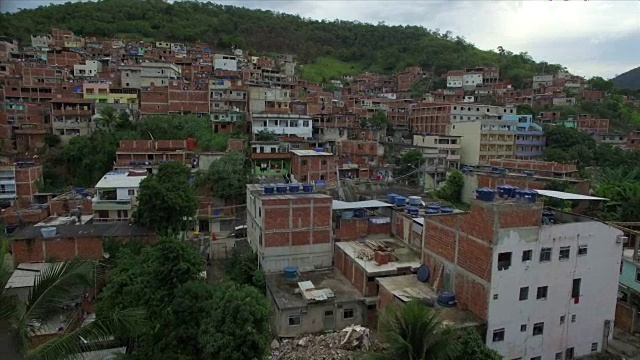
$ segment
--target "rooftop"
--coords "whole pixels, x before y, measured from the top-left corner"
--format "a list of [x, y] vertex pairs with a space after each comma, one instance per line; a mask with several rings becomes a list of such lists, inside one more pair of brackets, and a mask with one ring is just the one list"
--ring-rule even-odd
[[358, 209], [369, 208], [390, 207], [395, 206], [389, 203], [376, 200], [371, 200], [351, 202], [345, 202], [337, 200], [333, 200], [332, 207], [333, 210], [343, 210]]
[[[401, 242], [391, 238], [386, 239], [342, 242], [336, 242], [335, 245], [339, 248], [356, 263], [364, 269], [368, 275], [375, 275], [377, 276], [397, 274], [399, 269], [410, 268], [416, 268], [421, 265], [420, 254], [411, 249]], [[373, 260], [373, 249], [384, 249], [390, 253], [389, 263], [381, 265]]]
[[135, 188], [139, 187], [141, 181], [147, 177], [145, 176], [129, 176], [129, 172], [107, 172], [102, 178], [95, 186], [95, 188], [103, 188], [101, 189], [110, 188]]
[[[272, 274], [266, 275], [267, 288], [273, 297], [279, 309], [305, 307], [313, 303], [322, 303], [331, 302], [340, 303], [363, 299], [356, 289], [335, 269], [307, 272], [299, 273], [297, 279], [288, 279], [282, 274]], [[308, 300], [302, 295], [300, 283], [302, 283], [304, 288], [309, 285], [308, 281], [312, 283], [314, 288], [318, 290], [328, 289], [334, 295], [331, 297], [327, 296], [326, 300], [316, 300], [312, 299]]]
[[333, 154], [328, 152], [320, 152], [313, 150], [291, 150], [291, 154], [292, 153], [298, 156], [333, 156]]
[[44, 269], [55, 266], [60, 263], [20, 263], [16, 268], [12, 274], [5, 287], [5, 289], [16, 288], [21, 288], [30, 287], [34, 286], [36, 278]]
[[[430, 299], [435, 302], [437, 295], [431, 286], [426, 283], [419, 282], [415, 274], [396, 276], [375, 278], [380, 287], [386, 289], [403, 302], [407, 302], [413, 299], [419, 300], [426, 299]], [[468, 311], [464, 311], [454, 307], [452, 308], [441, 307], [436, 304], [435, 306], [440, 312], [440, 318], [445, 325], [452, 325], [455, 327], [462, 327], [475, 326], [480, 324], [483, 321]]]
[[[51, 216], [34, 225], [38, 227], [49, 226], [69, 225], [69, 224], [73, 225], [77, 225], [77, 216]], [[93, 215], [81, 215], [80, 223], [85, 224], [93, 219]]]
[[543, 196], [551, 197], [564, 200], [608, 200], [607, 198], [596, 197], [584, 195], [565, 192], [548, 190], [534, 190], [539, 194]]
[[[56, 238], [70, 238], [82, 236], [85, 237], [115, 237], [138, 236], [150, 236], [154, 234], [151, 230], [141, 226], [129, 224], [125, 222], [115, 222], [113, 223], [105, 223], [74, 225], [67, 224], [56, 226], [57, 233], [55, 237], [47, 240], [53, 240]], [[42, 238], [41, 230], [41, 226], [32, 225], [13, 233], [9, 238], [11, 240], [21, 240]]]

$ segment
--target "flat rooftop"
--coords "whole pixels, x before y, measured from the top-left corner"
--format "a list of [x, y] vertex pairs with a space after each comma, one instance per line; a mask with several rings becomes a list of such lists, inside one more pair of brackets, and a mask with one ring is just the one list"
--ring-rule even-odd
[[[364, 269], [368, 275], [380, 276], [397, 274], [399, 269], [412, 268], [418, 268], [421, 264], [420, 254], [410, 248], [405, 244], [398, 240], [386, 237], [382, 239], [373, 239], [358, 241], [336, 242], [335, 246], [339, 248], [356, 263]], [[363, 259], [360, 255], [363, 251], [372, 251], [371, 246], [378, 247], [378, 244], [383, 245], [389, 250], [391, 256], [390, 261], [386, 264], [380, 265], [372, 259], [370, 260]]]
[[[73, 224], [78, 224], [77, 221], [78, 220], [76, 216], [51, 216], [34, 225], [38, 227], [49, 226], [53, 226]], [[93, 215], [81, 215], [80, 224], [85, 224], [93, 219]]]
[[[340, 303], [361, 300], [363, 296], [349, 283], [350, 282], [335, 269], [329, 269], [299, 273], [296, 279], [289, 279], [285, 277], [283, 273], [271, 274], [266, 275], [267, 288], [272, 295], [279, 309], [295, 308], [304, 307], [316, 303]], [[324, 300], [308, 300], [301, 294], [299, 282], [311, 282], [317, 290], [329, 289], [333, 296]]]
[[313, 150], [291, 150], [291, 154], [292, 153], [298, 156], [333, 156], [333, 154], [328, 152], [320, 152]]
[[[144, 227], [137, 225], [133, 225], [126, 222], [115, 222], [113, 223], [90, 223], [78, 225], [74, 225], [68, 224], [56, 226], [56, 234], [54, 238], [43, 240], [54, 240], [58, 238], [89, 237], [116, 237], [139, 236], [149, 236], [154, 235], [154, 232]], [[32, 225], [15, 232], [8, 237], [9, 240], [22, 240], [42, 238], [41, 230], [41, 226]]]
[[[289, 192], [280, 194], [279, 193], [267, 194], [264, 193], [264, 186], [266, 185], [277, 186], [273, 184], [247, 184], [247, 189], [252, 195], [270, 199], [283, 199], [287, 200], [292, 199], [309, 198], [307, 197], [320, 198], [331, 198], [331, 196], [321, 193], [315, 191], [310, 193], [303, 192], [301, 187], [299, 193], [290, 193]], [[302, 187], [302, 184], [297, 184], [301, 186]], [[292, 184], [286, 184], [288, 186]]]
[[[437, 298], [437, 294], [429, 284], [418, 281], [416, 275], [412, 274], [406, 275], [376, 278], [376, 281], [382, 289], [383, 288], [390, 292], [402, 302], [407, 302], [411, 300], [416, 300], [429, 299], [435, 302]], [[481, 319], [469, 312], [461, 310], [455, 307], [452, 308], [442, 307], [436, 304], [433, 308], [440, 311], [440, 318], [445, 325], [451, 325], [455, 327], [463, 327], [476, 326], [484, 323]]]
[[141, 181], [147, 177], [145, 176], [129, 176], [129, 172], [121, 172], [115, 171], [106, 173], [95, 186], [96, 189], [119, 188], [135, 188], [139, 187]]

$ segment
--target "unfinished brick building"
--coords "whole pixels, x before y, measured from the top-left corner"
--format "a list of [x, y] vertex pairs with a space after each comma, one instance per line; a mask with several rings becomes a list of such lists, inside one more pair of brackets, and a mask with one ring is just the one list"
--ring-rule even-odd
[[419, 103], [414, 106], [409, 117], [410, 128], [412, 132], [420, 134], [447, 134], [447, 127], [450, 123], [451, 105], [447, 104]]
[[322, 151], [322, 149], [314, 150], [291, 150], [291, 175], [298, 181], [302, 183], [312, 182], [319, 183], [329, 183], [334, 182], [337, 176], [336, 171], [335, 160], [333, 154]]
[[114, 166], [114, 170], [136, 168], [144, 168], [150, 173], [156, 173], [160, 164], [171, 161], [179, 162], [190, 167], [197, 167], [197, 160], [194, 156], [193, 149], [195, 143], [192, 139], [189, 140], [120, 140], [118, 151], [116, 153], [116, 160]]

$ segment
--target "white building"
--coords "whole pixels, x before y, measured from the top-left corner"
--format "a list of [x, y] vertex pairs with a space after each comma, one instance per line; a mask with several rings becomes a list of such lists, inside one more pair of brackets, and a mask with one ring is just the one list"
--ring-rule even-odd
[[94, 77], [98, 76], [98, 73], [102, 71], [102, 65], [99, 61], [95, 60], [86, 60], [84, 64], [80, 64], [74, 65], [74, 76], [79, 77]]
[[221, 54], [214, 54], [214, 69], [219, 69], [233, 71], [238, 71], [238, 59], [236, 56]]
[[252, 117], [252, 127], [254, 135], [263, 130], [273, 132], [277, 135], [295, 135], [307, 139], [312, 138], [312, 121], [311, 116], [295, 114], [264, 114], [254, 114]]
[[476, 85], [480, 85], [483, 84], [483, 74], [481, 73], [465, 73], [462, 77], [462, 87], [465, 89], [472, 89], [476, 87]]
[[130, 219], [137, 204], [136, 197], [139, 191], [140, 183], [145, 179], [148, 174], [146, 170], [131, 170], [129, 171], [116, 171], [106, 173], [100, 181], [95, 185], [96, 194], [92, 201], [92, 208], [94, 212], [94, 221], [125, 221]]
[[124, 66], [120, 67], [121, 73], [121, 83], [123, 88], [138, 88], [149, 87], [153, 84], [155, 86], [169, 86], [169, 79], [176, 79], [181, 76], [181, 68], [175, 65], [168, 63], [142, 63], [137, 66]]
[[535, 75], [537, 76], [533, 76], [533, 87], [534, 89], [542, 87], [550, 86], [553, 84], [554, 76], [552, 75]]
[[463, 75], [461, 74], [455, 74], [453, 75], [448, 75], [447, 78], [447, 87], [450, 88], [461, 88], [463, 85]]

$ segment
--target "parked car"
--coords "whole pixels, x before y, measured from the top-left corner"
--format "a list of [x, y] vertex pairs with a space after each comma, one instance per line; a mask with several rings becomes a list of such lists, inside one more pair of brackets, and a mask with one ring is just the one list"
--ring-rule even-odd
[[243, 225], [235, 227], [233, 233], [230, 234], [229, 237], [238, 238], [246, 238], [247, 236], [247, 227], [246, 225]]

